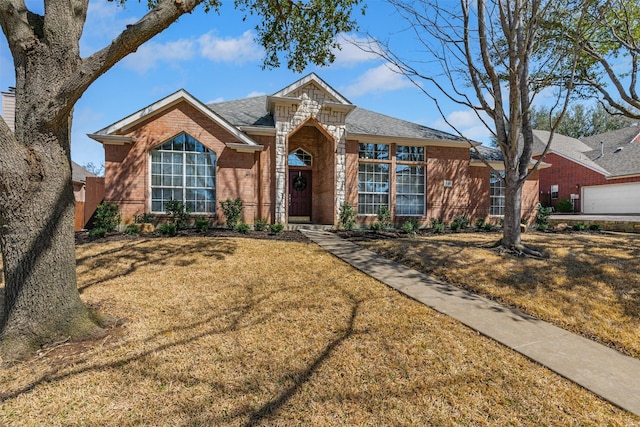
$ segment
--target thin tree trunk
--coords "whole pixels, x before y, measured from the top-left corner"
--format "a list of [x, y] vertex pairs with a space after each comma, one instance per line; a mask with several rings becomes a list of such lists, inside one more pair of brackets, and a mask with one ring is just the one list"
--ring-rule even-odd
[[520, 227], [521, 201], [522, 185], [518, 184], [518, 179], [514, 172], [508, 173], [505, 179], [505, 205], [502, 246], [509, 248], [521, 248], [521, 231]]

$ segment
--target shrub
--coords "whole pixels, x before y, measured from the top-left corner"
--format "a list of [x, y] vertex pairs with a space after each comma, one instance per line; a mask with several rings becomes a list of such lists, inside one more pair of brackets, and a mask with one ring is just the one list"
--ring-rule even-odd
[[556, 210], [559, 212], [566, 213], [573, 212], [573, 206], [570, 200], [564, 199], [562, 199], [557, 201], [556, 206]]
[[266, 220], [259, 219], [254, 221], [254, 230], [259, 231], [263, 231], [267, 229], [268, 225], [268, 224]]
[[125, 234], [132, 235], [136, 235], [140, 234], [141, 229], [139, 225], [137, 224], [128, 224], [125, 229], [124, 232]]
[[101, 238], [105, 237], [107, 232], [106, 229], [102, 228], [94, 228], [89, 231], [89, 236], [93, 238]]
[[176, 224], [172, 223], [164, 223], [159, 225], [157, 229], [161, 235], [170, 236], [175, 236], [177, 233], [177, 228]]
[[480, 230], [484, 228], [485, 222], [485, 218], [480, 217], [482, 218], [477, 218], [474, 223], [475, 228]]
[[243, 234], [247, 234], [250, 230], [250, 226], [247, 224], [243, 222], [239, 222], [235, 227], [235, 231], [239, 232]]
[[225, 201], [220, 202], [221, 207], [226, 220], [226, 229], [234, 229], [240, 220], [243, 208], [243, 202], [239, 197], [235, 199], [229, 198]]
[[572, 225], [572, 229], [575, 231], [583, 231], [587, 229], [587, 225], [584, 223], [580, 222]]
[[155, 220], [155, 218], [154, 214], [145, 212], [145, 213], [138, 215], [134, 215], [134, 221], [136, 224], [151, 223]]
[[352, 204], [349, 202], [345, 202], [340, 206], [339, 217], [339, 221], [342, 226], [345, 230], [351, 230], [355, 227], [355, 223], [356, 212], [353, 208]]
[[199, 216], [195, 218], [194, 226], [195, 226], [196, 231], [201, 232], [207, 232], [210, 226], [210, 223], [208, 218], [203, 216]]
[[271, 224], [270, 227], [270, 232], [273, 234], [277, 234], [281, 233], [284, 229], [284, 225], [280, 223], [275, 223], [277, 224]]
[[371, 230], [378, 231], [380, 231], [384, 229], [382, 222], [378, 221], [376, 221], [370, 225]]
[[188, 208], [182, 201], [176, 200], [169, 200], [165, 206], [165, 210], [169, 217], [169, 222], [175, 225], [177, 231], [178, 230], [186, 228], [188, 220], [190, 216], [190, 212]]
[[119, 208], [117, 204], [113, 203], [102, 203], [97, 206], [95, 216], [93, 227], [95, 229], [104, 229], [105, 233], [113, 231], [116, 229], [121, 220], [121, 216], [119, 212]]
[[378, 221], [380, 224], [382, 229], [383, 228], [387, 228], [391, 227], [391, 213], [388, 207], [386, 206], [382, 206], [378, 209], [377, 216]]
[[464, 215], [460, 216], [458, 216], [454, 217], [454, 218], [450, 225], [451, 229], [455, 231], [459, 229], [464, 229], [469, 227], [469, 223], [470, 223], [469, 219]]
[[602, 226], [599, 224], [590, 224], [589, 226], [589, 230], [594, 231], [602, 231]]
[[414, 234], [418, 231], [419, 227], [418, 220], [414, 218], [409, 218], [411, 219], [408, 219], [403, 223], [401, 227], [402, 231], [406, 232], [410, 234]]
[[538, 203], [538, 212], [536, 216], [536, 226], [538, 229], [543, 231], [548, 229], [549, 227], [548, 219], [552, 212], [552, 207], [544, 207], [542, 204]]
[[485, 222], [483, 226], [483, 229], [486, 231], [491, 231], [493, 230], [495, 226], [490, 222]]

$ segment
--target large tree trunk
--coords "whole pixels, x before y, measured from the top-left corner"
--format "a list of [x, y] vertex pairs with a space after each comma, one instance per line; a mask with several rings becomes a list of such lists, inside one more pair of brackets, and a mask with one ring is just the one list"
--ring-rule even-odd
[[27, 146], [23, 145], [10, 156], [3, 155], [0, 165], [2, 185], [7, 189], [0, 194], [0, 205], [9, 207], [2, 212], [2, 231], [0, 235], [4, 268], [5, 286], [4, 310], [0, 323], [0, 355], [6, 361], [26, 356], [42, 344], [68, 338], [77, 339], [96, 334], [99, 330], [79, 296], [76, 279], [73, 224], [75, 211], [69, 154], [69, 129], [64, 127], [55, 131], [32, 130], [23, 136], [30, 142]]
[[[72, 36], [67, 40], [55, 31], [62, 33], [69, 30], [70, 26], [66, 28], [43, 28], [39, 31], [49, 35], [50, 42], [34, 41], [31, 49], [14, 51], [16, 75], [16, 113], [14, 134], [3, 123], [0, 130], [0, 243], [4, 268], [4, 306], [0, 318], [0, 356], [5, 362], [27, 356], [43, 344], [65, 339], [82, 339], [102, 332], [89, 311], [80, 299], [76, 280], [75, 249], [73, 228], [75, 207], [71, 178], [70, 141], [72, 102], [59, 96], [61, 87], [78, 68], [80, 61], [77, 44]], [[52, 43], [53, 39], [67, 43]]]

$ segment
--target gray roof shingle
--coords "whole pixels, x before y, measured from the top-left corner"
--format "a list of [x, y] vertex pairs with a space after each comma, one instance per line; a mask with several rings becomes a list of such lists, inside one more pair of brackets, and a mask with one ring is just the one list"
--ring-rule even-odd
[[[635, 141], [640, 133], [640, 127], [636, 126], [624, 128], [589, 137], [583, 139], [583, 142], [592, 148], [592, 152], [584, 153], [588, 156], [596, 163], [605, 169], [613, 176], [631, 175], [640, 173], [640, 141]], [[601, 142], [605, 143], [601, 147]]]

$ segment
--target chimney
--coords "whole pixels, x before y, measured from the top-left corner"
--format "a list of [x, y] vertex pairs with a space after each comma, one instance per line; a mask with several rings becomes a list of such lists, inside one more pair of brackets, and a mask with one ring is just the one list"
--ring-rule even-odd
[[602, 141], [600, 142], [601, 148], [601, 152], [600, 157], [603, 157], [604, 155], [604, 141]]
[[12, 131], [15, 131], [15, 88], [11, 86], [7, 92], [1, 92], [2, 102], [2, 117]]

